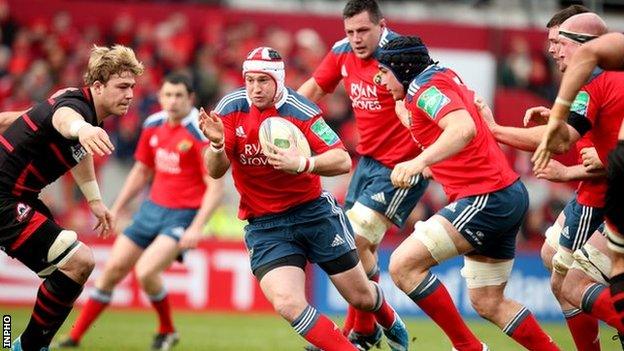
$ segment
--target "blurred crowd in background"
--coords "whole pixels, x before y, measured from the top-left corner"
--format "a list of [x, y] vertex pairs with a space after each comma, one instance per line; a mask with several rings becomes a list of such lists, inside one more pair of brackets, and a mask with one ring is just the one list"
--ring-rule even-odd
[[[134, 148], [144, 119], [159, 109], [157, 94], [162, 77], [172, 71], [182, 72], [192, 77], [196, 92], [196, 105], [210, 109], [227, 92], [243, 84], [241, 73], [242, 61], [250, 49], [262, 45], [270, 46], [278, 50], [287, 61], [287, 85], [296, 88], [309, 77], [337, 38], [322, 38], [315, 30], [307, 28], [291, 31], [276, 27], [260, 28], [250, 21], [228, 26], [221, 23], [207, 24], [201, 32], [191, 30], [188, 18], [180, 13], [173, 13], [165, 20], [155, 23], [122, 12], [106, 27], [96, 25], [77, 28], [68, 12], [58, 12], [54, 17], [21, 23], [13, 19], [9, 3], [0, 0], [0, 110], [21, 110], [29, 107], [32, 103], [46, 98], [58, 88], [82, 86], [82, 74], [92, 44], [104, 45], [121, 44], [134, 47], [147, 72], [139, 78], [132, 107], [128, 115], [118, 119], [109, 119], [106, 126], [116, 146], [115, 153], [107, 159], [97, 159], [101, 177], [115, 175], [119, 180], [104, 190], [112, 200], [133, 160]], [[549, 100], [554, 96], [560, 75], [545, 50], [532, 50], [527, 38], [516, 36], [510, 44], [508, 52], [498, 55], [498, 80], [499, 87], [525, 90]], [[506, 149], [516, 170], [521, 173], [530, 190], [532, 205], [520, 238], [519, 248], [536, 249], [541, 245], [542, 235], [574, 191], [573, 185], [551, 183], [532, 178], [530, 154]], [[82, 233], [89, 232], [89, 213], [70, 179], [63, 179], [54, 194], [44, 196], [59, 218]], [[328, 96], [322, 103], [326, 121], [338, 132], [353, 155], [357, 137], [349, 100], [340, 87], [336, 93]], [[237, 200], [233, 191], [205, 231], [211, 235], [241, 238], [243, 224], [233, 219], [236, 215]], [[413, 215], [414, 220], [426, 218], [447, 202], [440, 188], [433, 186]], [[346, 176], [329, 185], [338, 196], [344, 195], [349, 180]], [[412, 228], [408, 225], [404, 230], [389, 235], [390, 242], [399, 241]], [[105, 172], [107, 167], [116, 171]], [[103, 179], [103, 184], [112, 184]]]

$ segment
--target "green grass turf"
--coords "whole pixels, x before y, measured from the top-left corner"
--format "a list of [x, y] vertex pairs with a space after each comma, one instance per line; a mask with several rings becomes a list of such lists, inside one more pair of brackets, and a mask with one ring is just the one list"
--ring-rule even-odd
[[[225, 351], [232, 350], [302, 350], [306, 342], [294, 333], [286, 322], [274, 315], [266, 314], [184, 313], [175, 311], [175, 321], [182, 340], [174, 350], [178, 351], [205, 350]], [[99, 351], [112, 350], [119, 351], [149, 350], [156, 323], [156, 316], [150, 311], [107, 310], [96, 322], [84, 339], [79, 350]], [[431, 321], [423, 319], [407, 319], [406, 323], [413, 339], [411, 350], [450, 350], [450, 345], [446, 338]], [[524, 350], [491, 324], [476, 321], [470, 323], [472, 330], [488, 344], [493, 351], [505, 351]], [[12, 318], [13, 339], [24, 329], [29, 317], [30, 309], [10, 307], [0, 305], [0, 315], [10, 314]], [[544, 324], [545, 328], [560, 346], [562, 350], [574, 350], [572, 341], [564, 324]], [[615, 333], [610, 328], [602, 327], [602, 351], [621, 350], [618, 343], [610, 339]], [[74, 311], [57, 336], [66, 334], [77, 315]], [[389, 350], [385, 343], [381, 350]], [[334, 318], [340, 324], [341, 318]]]

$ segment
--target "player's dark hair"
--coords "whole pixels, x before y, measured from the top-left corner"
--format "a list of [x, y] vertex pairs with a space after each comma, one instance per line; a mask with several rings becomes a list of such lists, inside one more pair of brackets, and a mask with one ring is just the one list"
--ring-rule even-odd
[[430, 57], [427, 48], [419, 37], [415, 36], [401, 36], [391, 40], [383, 46], [378, 56], [378, 62], [389, 70], [391, 70], [407, 91], [408, 87], [412, 80], [426, 68], [435, 62]]
[[191, 79], [186, 75], [178, 73], [170, 73], [164, 78], [164, 82], [167, 82], [174, 85], [181, 84], [186, 88], [187, 92], [190, 96], [194, 91], [191, 81]]
[[380, 9], [378, 3], [374, 0], [349, 0], [343, 10], [343, 19], [347, 19], [355, 16], [363, 12], [368, 12], [370, 21], [375, 24], [379, 23], [383, 17]]
[[569, 18], [573, 16], [578, 14], [590, 12], [588, 8], [582, 5], [571, 5], [559, 11], [553, 15], [551, 19], [547, 22], [546, 28], [550, 28], [561, 25], [565, 21]]

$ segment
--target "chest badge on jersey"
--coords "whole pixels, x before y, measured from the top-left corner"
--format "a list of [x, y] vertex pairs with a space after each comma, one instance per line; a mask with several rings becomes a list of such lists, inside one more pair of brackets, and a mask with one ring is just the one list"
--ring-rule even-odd
[[23, 203], [18, 203], [16, 207], [16, 218], [18, 222], [21, 222], [27, 217], [31, 210], [31, 207]]
[[373, 78], [373, 82], [377, 85], [381, 85], [381, 72], [377, 72]]
[[187, 139], [183, 139], [177, 144], [176, 148], [178, 151], [178, 152], [182, 153], [186, 152], [191, 149], [192, 145], [192, 141]]
[[343, 64], [341, 67], [341, 74], [343, 78], [347, 77], [348, 75], [345, 65]]
[[152, 135], [152, 136], [149, 141], [149, 145], [154, 148], [158, 145], [158, 137], [156, 135]]

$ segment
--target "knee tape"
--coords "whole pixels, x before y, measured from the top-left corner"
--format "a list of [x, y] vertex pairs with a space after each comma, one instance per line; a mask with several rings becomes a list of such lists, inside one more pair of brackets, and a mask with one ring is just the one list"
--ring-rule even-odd
[[433, 219], [430, 219], [425, 222], [419, 221], [415, 225], [413, 234], [415, 238], [425, 245], [432, 256], [439, 264], [449, 258], [457, 256], [458, 252], [450, 236], [442, 224]]
[[576, 250], [573, 254], [574, 261], [571, 268], [578, 269], [584, 272], [588, 276], [597, 282], [605, 285], [609, 285], [605, 278], [611, 276], [611, 260], [609, 256], [603, 253], [587, 242], [582, 249]]
[[609, 224], [605, 224], [605, 233], [608, 240], [607, 244], [609, 249], [615, 252], [620, 253], [624, 253], [624, 237], [612, 229]]
[[481, 262], [467, 259], [464, 259], [464, 266], [459, 273], [466, 279], [467, 287], [470, 289], [488, 286], [497, 286], [507, 282], [512, 270], [514, 260], [512, 260], [490, 263]]
[[571, 252], [559, 247], [552, 259], [552, 266], [554, 271], [562, 275], [565, 275], [571, 266], [574, 260], [573, 256]]
[[374, 210], [369, 208], [358, 202], [356, 202], [351, 209], [347, 210], [346, 213], [352, 227], [357, 235], [361, 235], [374, 244], [379, 244], [383, 238], [386, 231], [389, 227], [380, 214]]
[[81, 245], [81, 241], [78, 241], [76, 232], [67, 230], [62, 230], [59, 234], [56, 239], [51, 246], [48, 252], [48, 262], [56, 266], [63, 266], [75, 253]]
[[558, 250], [559, 246], [559, 239], [561, 232], [562, 228], [559, 224], [555, 222], [553, 225], [546, 230], [545, 235], [546, 239], [545, 239], [547, 244], [555, 250]]
[[49, 275], [59, 267], [63, 266], [74, 254], [79, 249], [81, 242], [77, 240], [77, 235], [74, 231], [64, 230], [59, 233], [59, 234], [48, 250], [47, 257], [47, 261], [50, 265], [36, 274], [42, 278]]

